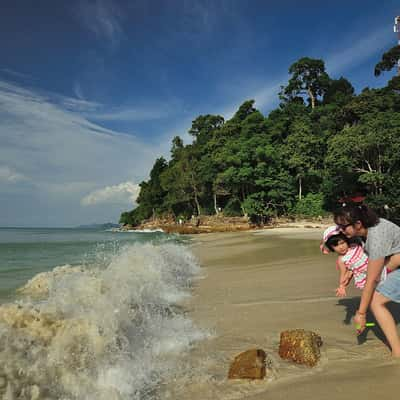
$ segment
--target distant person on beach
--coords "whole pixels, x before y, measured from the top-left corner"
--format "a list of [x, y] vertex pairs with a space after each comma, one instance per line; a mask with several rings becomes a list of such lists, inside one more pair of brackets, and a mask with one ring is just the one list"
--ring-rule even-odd
[[[339, 285], [336, 290], [336, 296], [341, 297], [346, 296], [346, 288], [353, 277], [354, 283], [356, 287], [362, 290], [366, 284], [367, 273], [368, 257], [359, 241], [347, 238], [339, 229], [336, 225], [327, 228], [324, 232], [320, 248], [323, 253], [336, 252], [338, 255], [336, 266], [339, 271]], [[379, 280], [384, 280], [386, 276], [400, 265], [400, 255], [392, 257], [387, 257]]]
[[365, 329], [367, 308], [370, 308], [386, 337], [391, 348], [392, 356], [400, 358], [400, 340], [397, 330], [395, 320], [386, 305], [390, 300], [400, 304], [400, 269], [395, 270], [388, 274], [386, 279], [377, 283], [380, 279], [385, 262], [384, 258], [400, 254], [400, 227], [384, 218], [379, 218], [371, 209], [364, 205], [347, 205], [337, 210], [334, 214], [334, 220], [341, 232], [348, 238], [360, 237], [365, 240], [364, 250], [369, 257], [367, 267], [366, 280], [359, 307], [354, 318], [355, 324], [359, 326], [361, 332]]

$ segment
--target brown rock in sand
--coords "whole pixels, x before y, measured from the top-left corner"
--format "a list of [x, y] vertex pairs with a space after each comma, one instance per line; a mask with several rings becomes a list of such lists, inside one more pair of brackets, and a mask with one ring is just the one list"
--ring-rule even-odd
[[261, 349], [252, 349], [241, 353], [235, 357], [230, 367], [228, 375], [228, 379], [263, 379], [266, 374], [266, 353]]
[[322, 340], [320, 336], [313, 332], [300, 329], [285, 331], [281, 332], [280, 340], [279, 353], [280, 357], [286, 359], [291, 360], [297, 363], [306, 365], [312, 367], [316, 365], [320, 357], [320, 346], [322, 346]]

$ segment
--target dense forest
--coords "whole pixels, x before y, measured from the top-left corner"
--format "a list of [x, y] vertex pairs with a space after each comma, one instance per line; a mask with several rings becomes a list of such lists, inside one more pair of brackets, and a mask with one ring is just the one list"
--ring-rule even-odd
[[[352, 85], [346, 78], [333, 79], [327, 74], [323, 60], [304, 57], [289, 67], [289, 82], [281, 88], [279, 107], [265, 116], [255, 108], [254, 100], [244, 101], [232, 118], [225, 121], [221, 115], [200, 115], [192, 123], [189, 133], [193, 138], [192, 143], [185, 145], [179, 136], [173, 137], [169, 161], [161, 157], [155, 161], [148, 180], [140, 183], [140, 192], [135, 210], [121, 213], [120, 223], [136, 225], [148, 218], [168, 216], [186, 219], [193, 215], [220, 214], [227, 216], [247, 215], [255, 222], [264, 222], [272, 217], [282, 215], [298, 215], [315, 216], [322, 215], [338, 206], [339, 199], [358, 194], [365, 195], [368, 204], [394, 218], [400, 215], [400, 77], [393, 77], [385, 87], [377, 89], [366, 88], [357, 96]], [[400, 46], [396, 46], [384, 54], [375, 68], [375, 76], [394, 68], [400, 55]]]

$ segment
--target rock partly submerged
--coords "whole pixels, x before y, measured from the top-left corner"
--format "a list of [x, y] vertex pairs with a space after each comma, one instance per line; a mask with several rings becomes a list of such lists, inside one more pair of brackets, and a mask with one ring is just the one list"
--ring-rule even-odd
[[228, 375], [228, 379], [263, 379], [266, 375], [266, 354], [264, 350], [260, 349], [251, 349], [246, 351], [245, 351], [236, 356], [231, 364]]
[[[311, 367], [314, 367], [318, 362], [320, 358], [320, 348], [322, 345], [322, 338], [317, 334], [311, 331], [300, 329], [281, 331], [279, 348], [278, 352], [281, 358]], [[237, 355], [231, 363], [228, 374], [228, 379], [264, 379], [267, 373], [267, 356], [264, 350], [257, 348], [245, 351]]]
[[306, 365], [310, 367], [314, 367], [320, 359], [320, 348], [322, 345], [322, 338], [317, 334], [311, 331], [308, 331], [301, 329], [282, 331], [280, 337], [279, 354], [281, 358], [293, 361], [296, 363]]

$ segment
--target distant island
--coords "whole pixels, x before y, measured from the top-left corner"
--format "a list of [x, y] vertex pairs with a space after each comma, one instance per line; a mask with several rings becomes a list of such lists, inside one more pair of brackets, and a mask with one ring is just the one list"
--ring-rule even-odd
[[115, 228], [119, 228], [120, 226], [121, 225], [109, 222], [107, 223], [102, 223], [98, 224], [94, 223], [95, 224], [80, 225], [74, 228], [77, 229], [88, 229], [103, 230]]

